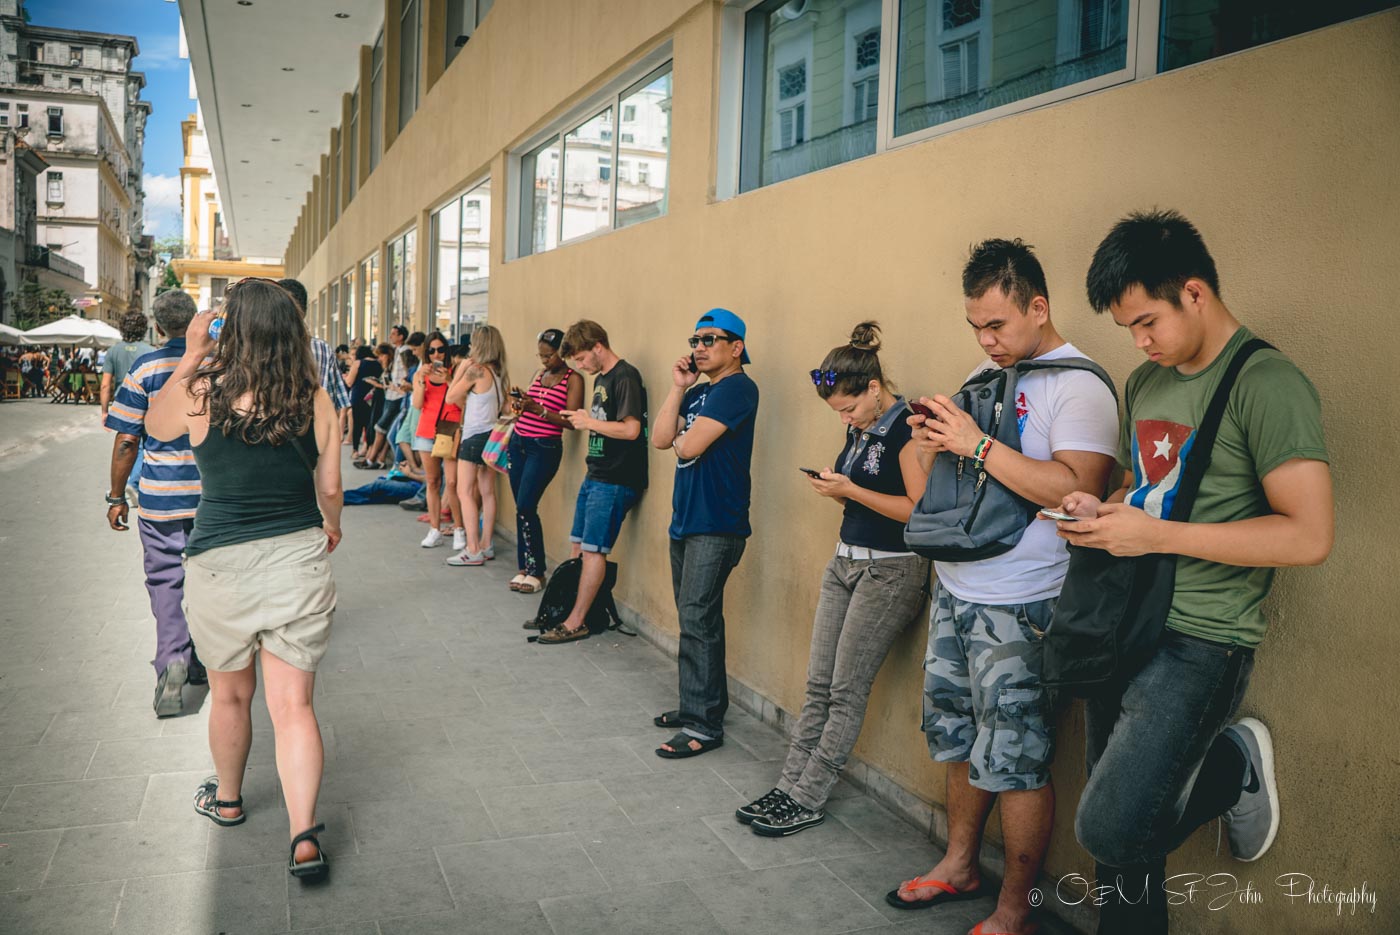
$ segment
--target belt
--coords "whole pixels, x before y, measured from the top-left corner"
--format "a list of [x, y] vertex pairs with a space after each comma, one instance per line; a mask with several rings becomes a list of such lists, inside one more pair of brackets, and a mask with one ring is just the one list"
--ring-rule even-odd
[[874, 560], [909, 557], [916, 554], [908, 551], [885, 551], [850, 545], [844, 542], [839, 542], [836, 552], [837, 557], [853, 560]]

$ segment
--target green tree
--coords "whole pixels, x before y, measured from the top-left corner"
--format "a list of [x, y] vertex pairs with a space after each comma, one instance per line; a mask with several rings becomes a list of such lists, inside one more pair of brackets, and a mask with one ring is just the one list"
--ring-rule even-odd
[[157, 286], [156, 293], [158, 295], [180, 287], [180, 281], [173, 269], [173, 265], [167, 265], [161, 283]]
[[64, 290], [46, 288], [36, 281], [24, 282], [17, 293], [9, 293], [6, 298], [15, 308], [15, 326], [22, 330], [28, 330], [69, 315], [73, 312], [70, 296]]

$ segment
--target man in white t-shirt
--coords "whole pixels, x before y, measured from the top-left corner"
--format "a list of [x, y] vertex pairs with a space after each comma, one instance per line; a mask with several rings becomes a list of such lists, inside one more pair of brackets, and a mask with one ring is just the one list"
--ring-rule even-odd
[[[1035, 930], [1029, 896], [1041, 868], [1053, 820], [1054, 796], [1049, 769], [1053, 754], [1054, 700], [1040, 682], [1043, 637], [1063, 581], [1069, 555], [1053, 523], [1031, 521], [1018, 543], [1007, 553], [975, 562], [937, 562], [925, 671], [923, 725], [933, 759], [948, 764], [946, 804], [950, 837], [946, 855], [929, 873], [906, 882], [885, 897], [892, 906], [915, 910], [980, 894], [979, 854], [985, 821], [999, 797], [1007, 867], [995, 912], [980, 924], [983, 931], [1020, 935]], [[939, 454], [978, 459], [989, 476], [1034, 504], [1057, 507], [1069, 491], [1105, 489], [1118, 446], [1117, 407], [1112, 391], [1092, 372], [1068, 369], [1030, 372], [1020, 377], [1016, 407], [1022, 451], [996, 444], [945, 395], [922, 400], [936, 418], [914, 417], [913, 447], [925, 473]], [[989, 240], [975, 246], [963, 273], [966, 317], [988, 358], [972, 372], [1012, 366], [1021, 360], [1084, 357], [1052, 324], [1044, 272], [1029, 246], [1018, 240]]]

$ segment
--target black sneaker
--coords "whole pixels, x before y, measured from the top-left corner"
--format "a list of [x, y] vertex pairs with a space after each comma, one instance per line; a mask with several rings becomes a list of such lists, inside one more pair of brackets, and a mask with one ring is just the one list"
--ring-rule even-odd
[[775, 787], [756, 800], [736, 810], [735, 817], [742, 824], [748, 825], [757, 819], [768, 816], [772, 808], [779, 802], [788, 798], [786, 794]]
[[767, 816], [755, 819], [749, 826], [756, 835], [778, 837], [795, 834], [809, 827], [821, 824], [825, 818], [824, 811], [807, 809], [785, 795], [782, 800], [772, 807]]
[[410, 511], [420, 511], [426, 508], [426, 500], [422, 498], [412, 498], [404, 501], [399, 501], [398, 505], [403, 509]]
[[208, 684], [207, 669], [199, 660], [196, 652], [192, 650], [191, 659], [188, 668], [187, 680], [188, 684], [198, 686]]

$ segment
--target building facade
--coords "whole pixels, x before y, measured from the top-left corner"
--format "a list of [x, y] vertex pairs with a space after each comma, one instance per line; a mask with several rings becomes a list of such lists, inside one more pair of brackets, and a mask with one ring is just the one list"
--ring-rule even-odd
[[139, 97], [146, 78], [132, 66], [140, 50], [134, 37], [40, 26], [28, 22], [22, 0], [0, 0], [0, 124], [11, 128], [49, 164], [40, 177], [36, 236], [40, 247], [83, 268], [88, 288], [83, 300], [88, 315], [114, 322], [127, 308], [143, 308], [149, 292], [150, 245], [144, 241], [143, 147], [150, 104]]
[[61, 290], [72, 299], [84, 299], [88, 287], [81, 266], [50, 250], [38, 242], [37, 216], [39, 200], [38, 178], [50, 167], [43, 157], [33, 150], [12, 127], [0, 131], [0, 321], [10, 325], [16, 323], [16, 301], [27, 282], [37, 283], [44, 291]]
[[[368, 338], [401, 321], [422, 330], [460, 314], [468, 272], [489, 291], [489, 320], [503, 330], [516, 361], [529, 361], [537, 332], [589, 316], [609, 328], [615, 350], [641, 370], [657, 399], [700, 311], [722, 304], [747, 318], [752, 375], [764, 393], [754, 453], [753, 537], [725, 595], [734, 694], [778, 721], [801, 705], [820, 570], [835, 546], [840, 511], [815, 504], [793, 467], [831, 463], [843, 429], [813, 392], [806, 373], [864, 317], [883, 323], [889, 372], [909, 396], [953, 391], [982, 356], [965, 323], [959, 274], [970, 244], [988, 237], [1021, 237], [1038, 248], [1060, 331], [1122, 382], [1142, 358], [1123, 331], [1088, 309], [1083, 279], [1095, 246], [1116, 220], [1135, 208], [1175, 207], [1197, 223], [1218, 260], [1225, 301], [1249, 326], [1290, 354], [1318, 385], [1335, 465], [1339, 542], [1325, 567], [1283, 572], [1266, 607], [1272, 622], [1242, 713], [1263, 716], [1277, 733], [1287, 816], [1274, 849], [1248, 873], [1262, 883], [1295, 871], [1340, 885], [1396, 890], [1400, 874], [1387, 859], [1397, 811], [1373, 795], [1400, 731], [1364, 685], [1390, 683], [1385, 655], [1364, 650], [1400, 598], [1388, 556], [1400, 496], [1346, 462], [1400, 457], [1400, 442], [1374, 428], [1375, 402], [1395, 414], [1382, 346], [1399, 281], [1400, 205], [1391, 144], [1400, 137], [1400, 12], [1384, 1], [1331, 4], [1165, 0], [503, 0], [462, 32], [460, 2], [382, 0], [353, 40], [318, 40], [326, 70], [312, 71], [273, 41], [246, 71], [336, 77], [341, 109], [315, 128], [315, 148], [276, 164], [302, 172], [285, 248], [287, 268], [316, 295], [315, 327], [332, 340], [350, 315]], [[876, 684], [850, 776], [938, 830], [944, 768], [930, 761], [919, 726], [925, 632], [915, 626], [897, 640]], [[618, 598], [664, 634], [677, 633], [664, 540], [671, 511], [672, 457], [653, 452], [652, 483], [620, 539]], [[231, 37], [195, 52], [195, 72], [211, 133], [231, 148], [250, 138], [239, 101], [264, 109], [252, 81], [216, 64], [241, 51], [232, 17], [263, 15], [181, 2], [186, 22], [208, 15], [202, 35]], [[1052, 880], [1094, 869], [1073, 835], [1072, 809], [1084, 782], [1080, 710], [1070, 706], [1059, 720], [1058, 813], [1046, 870]], [[1200, 900], [1173, 909], [1180, 932], [1322, 931], [1334, 923], [1273, 895], [1244, 912], [1213, 912]], [[552, 557], [562, 557], [587, 445], [568, 437], [563, 466], [541, 505]], [[1172, 860], [1173, 872], [1243, 872], [1217, 853], [1214, 829], [1197, 834]], [[257, 211], [264, 181], [245, 173], [221, 179], [226, 203]], [[465, 260], [464, 200], [481, 201], [484, 263]], [[306, 110], [260, 125], [282, 140]], [[261, 141], [240, 157], [278, 159]], [[332, 4], [307, 4], [332, 24]], [[210, 113], [214, 92], [229, 110]]]

